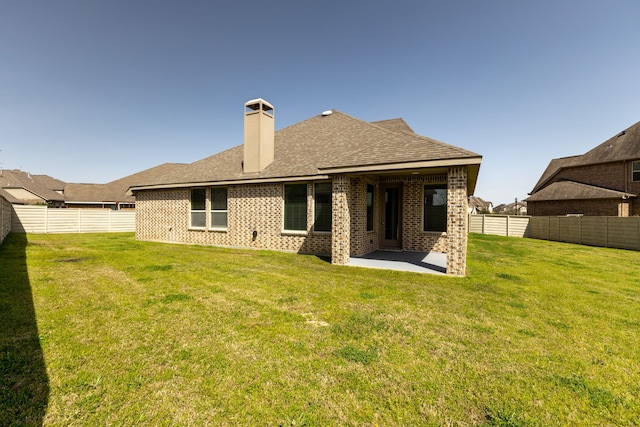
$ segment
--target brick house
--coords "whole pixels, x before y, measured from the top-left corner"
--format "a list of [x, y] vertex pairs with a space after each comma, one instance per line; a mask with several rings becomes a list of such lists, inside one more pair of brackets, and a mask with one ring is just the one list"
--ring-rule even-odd
[[583, 155], [554, 159], [549, 164], [527, 199], [528, 214], [535, 216], [549, 216], [575, 214], [591, 216], [640, 216], [640, 201], [637, 196], [640, 192], [640, 121], [609, 139]]
[[401, 118], [370, 123], [333, 110], [274, 132], [274, 107], [260, 98], [245, 103], [244, 122], [244, 144], [193, 163], [145, 184], [131, 187], [136, 199], [136, 238], [141, 240], [268, 249], [331, 256], [332, 264], [347, 265], [351, 256], [362, 255], [377, 249], [442, 252], [447, 254], [447, 274], [464, 276], [466, 265], [467, 231], [467, 198], [474, 190], [481, 161], [479, 154], [418, 135]]

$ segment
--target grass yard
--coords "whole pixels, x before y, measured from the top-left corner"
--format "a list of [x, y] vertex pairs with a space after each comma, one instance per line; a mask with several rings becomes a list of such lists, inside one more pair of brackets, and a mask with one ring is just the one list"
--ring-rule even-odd
[[526, 239], [470, 235], [467, 278], [459, 278], [333, 266], [317, 257], [284, 253], [137, 242], [132, 234], [32, 235], [11, 234], [0, 248], [0, 425], [89, 426], [93, 425], [216, 426], [369, 426], [444, 425], [469, 426], [640, 425], [640, 253]]

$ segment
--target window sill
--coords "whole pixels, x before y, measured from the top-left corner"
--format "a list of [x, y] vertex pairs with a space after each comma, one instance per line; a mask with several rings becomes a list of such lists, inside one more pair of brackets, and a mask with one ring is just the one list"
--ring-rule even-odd
[[188, 231], [206, 231], [206, 228], [204, 227], [190, 227], [189, 226]]
[[322, 235], [330, 235], [333, 233], [330, 231], [315, 231], [314, 229], [313, 234]]
[[294, 230], [283, 230], [282, 232], [281, 230], [281, 235], [303, 236], [308, 236], [309, 233], [305, 230], [298, 231]]
[[225, 233], [228, 231], [228, 228], [209, 228], [208, 231], [216, 232], [220, 232]]

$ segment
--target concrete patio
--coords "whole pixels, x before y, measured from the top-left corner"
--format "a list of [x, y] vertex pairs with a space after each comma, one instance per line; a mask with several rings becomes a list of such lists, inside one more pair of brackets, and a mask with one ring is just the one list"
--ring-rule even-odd
[[419, 252], [401, 251], [377, 250], [358, 257], [351, 257], [348, 266], [394, 270], [443, 275], [446, 274], [446, 254], [435, 252]]

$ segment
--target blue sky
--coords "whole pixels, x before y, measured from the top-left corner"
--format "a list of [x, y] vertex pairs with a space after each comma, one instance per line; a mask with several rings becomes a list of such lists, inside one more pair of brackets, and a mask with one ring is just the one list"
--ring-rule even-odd
[[637, 24], [640, 6], [638, 0], [567, 0], [333, 1], [262, 1], [222, 2], [199, 0], [20, 0], [0, 3], [0, 165], [6, 169], [20, 168], [35, 174], [47, 174], [68, 182], [107, 182], [167, 162], [192, 162], [242, 143], [243, 102], [262, 96], [275, 106], [277, 130], [333, 108], [367, 121], [401, 117], [418, 133], [483, 154], [476, 195], [499, 204], [525, 199], [551, 159], [583, 153], [640, 120], [640, 28]]

